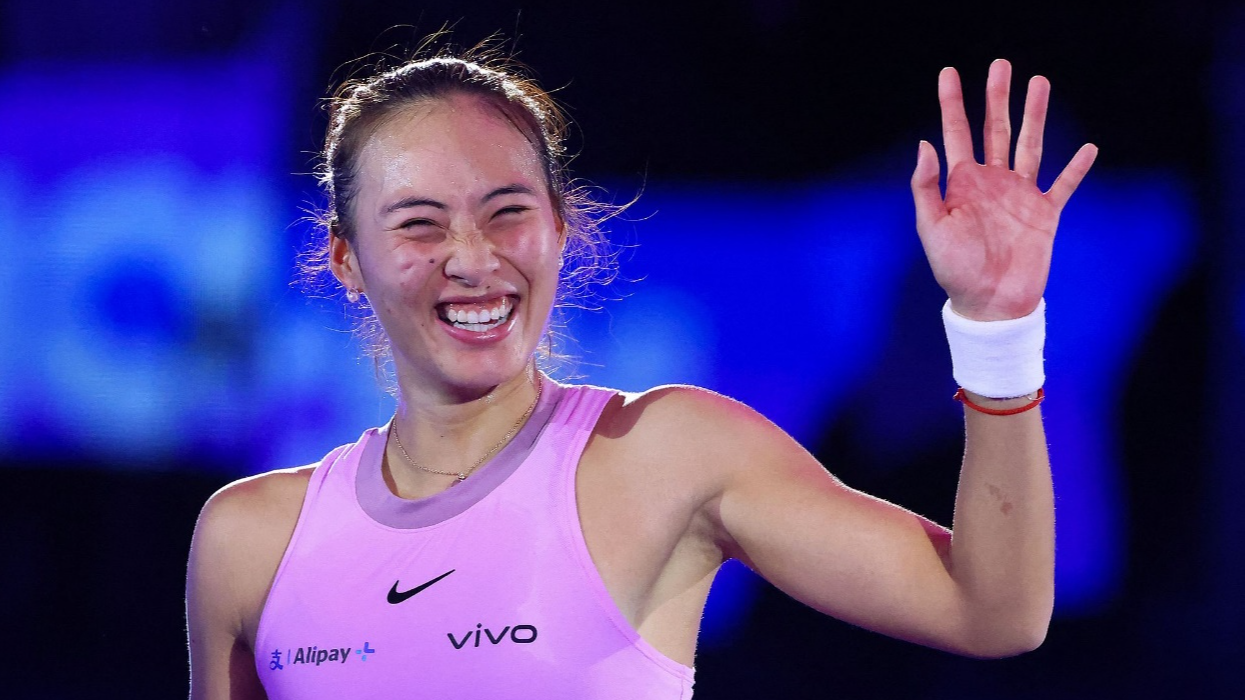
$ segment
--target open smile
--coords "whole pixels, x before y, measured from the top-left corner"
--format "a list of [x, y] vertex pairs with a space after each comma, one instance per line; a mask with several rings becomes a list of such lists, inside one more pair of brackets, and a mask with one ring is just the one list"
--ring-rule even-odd
[[444, 302], [436, 305], [436, 312], [442, 323], [455, 331], [454, 336], [462, 338], [475, 337], [482, 340], [497, 335], [496, 331], [507, 330], [513, 317], [519, 299], [515, 296], [502, 296], [486, 300], [461, 302]]

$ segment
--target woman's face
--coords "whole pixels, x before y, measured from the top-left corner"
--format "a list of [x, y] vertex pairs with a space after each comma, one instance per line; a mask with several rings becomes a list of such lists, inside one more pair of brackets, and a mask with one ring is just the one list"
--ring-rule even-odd
[[356, 193], [350, 214], [355, 233], [353, 244], [333, 239], [333, 269], [345, 285], [363, 290], [391, 341], [400, 380], [405, 386], [436, 387], [456, 393], [481, 393], [516, 377], [524, 370], [545, 329], [555, 295], [562, 244], [561, 223], [552, 203], [540, 157], [525, 137], [494, 106], [480, 98], [462, 95], [411, 107], [383, 123], [361, 149], [357, 164]]

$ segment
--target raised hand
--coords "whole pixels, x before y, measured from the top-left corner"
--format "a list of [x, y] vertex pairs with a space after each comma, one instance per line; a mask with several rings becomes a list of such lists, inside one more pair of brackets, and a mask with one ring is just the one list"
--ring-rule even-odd
[[984, 135], [984, 165], [975, 161], [958, 72], [946, 67], [939, 76], [939, 96], [948, 173], [945, 199], [939, 189], [940, 168], [936, 151], [930, 143], [921, 140], [912, 181], [918, 233], [936, 279], [948, 295], [955, 313], [981, 321], [1003, 320], [1025, 316], [1035, 308], [1043, 295], [1049, 271], [1053, 241], [1060, 213], [1096, 158], [1097, 147], [1089, 143], [1080, 148], [1048, 191], [1043, 194], [1036, 182], [1041, 156], [1050, 85], [1048, 79], [1037, 75], [1029, 81], [1022, 124], [1016, 146], [1014, 166], [1008, 163], [1011, 152], [1011, 129], [1008, 106], [1012, 66], [1000, 58], [991, 65], [987, 81]]

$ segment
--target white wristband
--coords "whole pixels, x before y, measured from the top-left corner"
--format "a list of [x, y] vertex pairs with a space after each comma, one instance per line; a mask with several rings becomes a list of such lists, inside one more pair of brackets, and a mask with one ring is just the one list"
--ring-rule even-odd
[[1027, 395], [1042, 387], [1045, 381], [1043, 358], [1045, 335], [1045, 302], [1042, 298], [1034, 311], [1022, 318], [985, 322], [968, 319], [953, 312], [949, 299], [943, 307], [942, 314], [951, 353], [954, 379], [964, 389], [989, 398], [1009, 398]]

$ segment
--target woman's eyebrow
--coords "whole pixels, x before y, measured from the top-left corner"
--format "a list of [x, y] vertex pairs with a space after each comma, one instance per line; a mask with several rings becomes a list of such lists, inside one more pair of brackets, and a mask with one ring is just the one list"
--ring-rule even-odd
[[532, 189], [524, 185], [518, 183], [515, 183], [500, 187], [486, 194], [481, 200], [483, 204], [493, 198], [509, 194], [520, 194], [535, 195]]
[[448, 208], [446, 204], [432, 199], [416, 196], [412, 196], [400, 200], [389, 205], [384, 209], [383, 214], [389, 214], [403, 209], [423, 206], [429, 206], [444, 210]]

